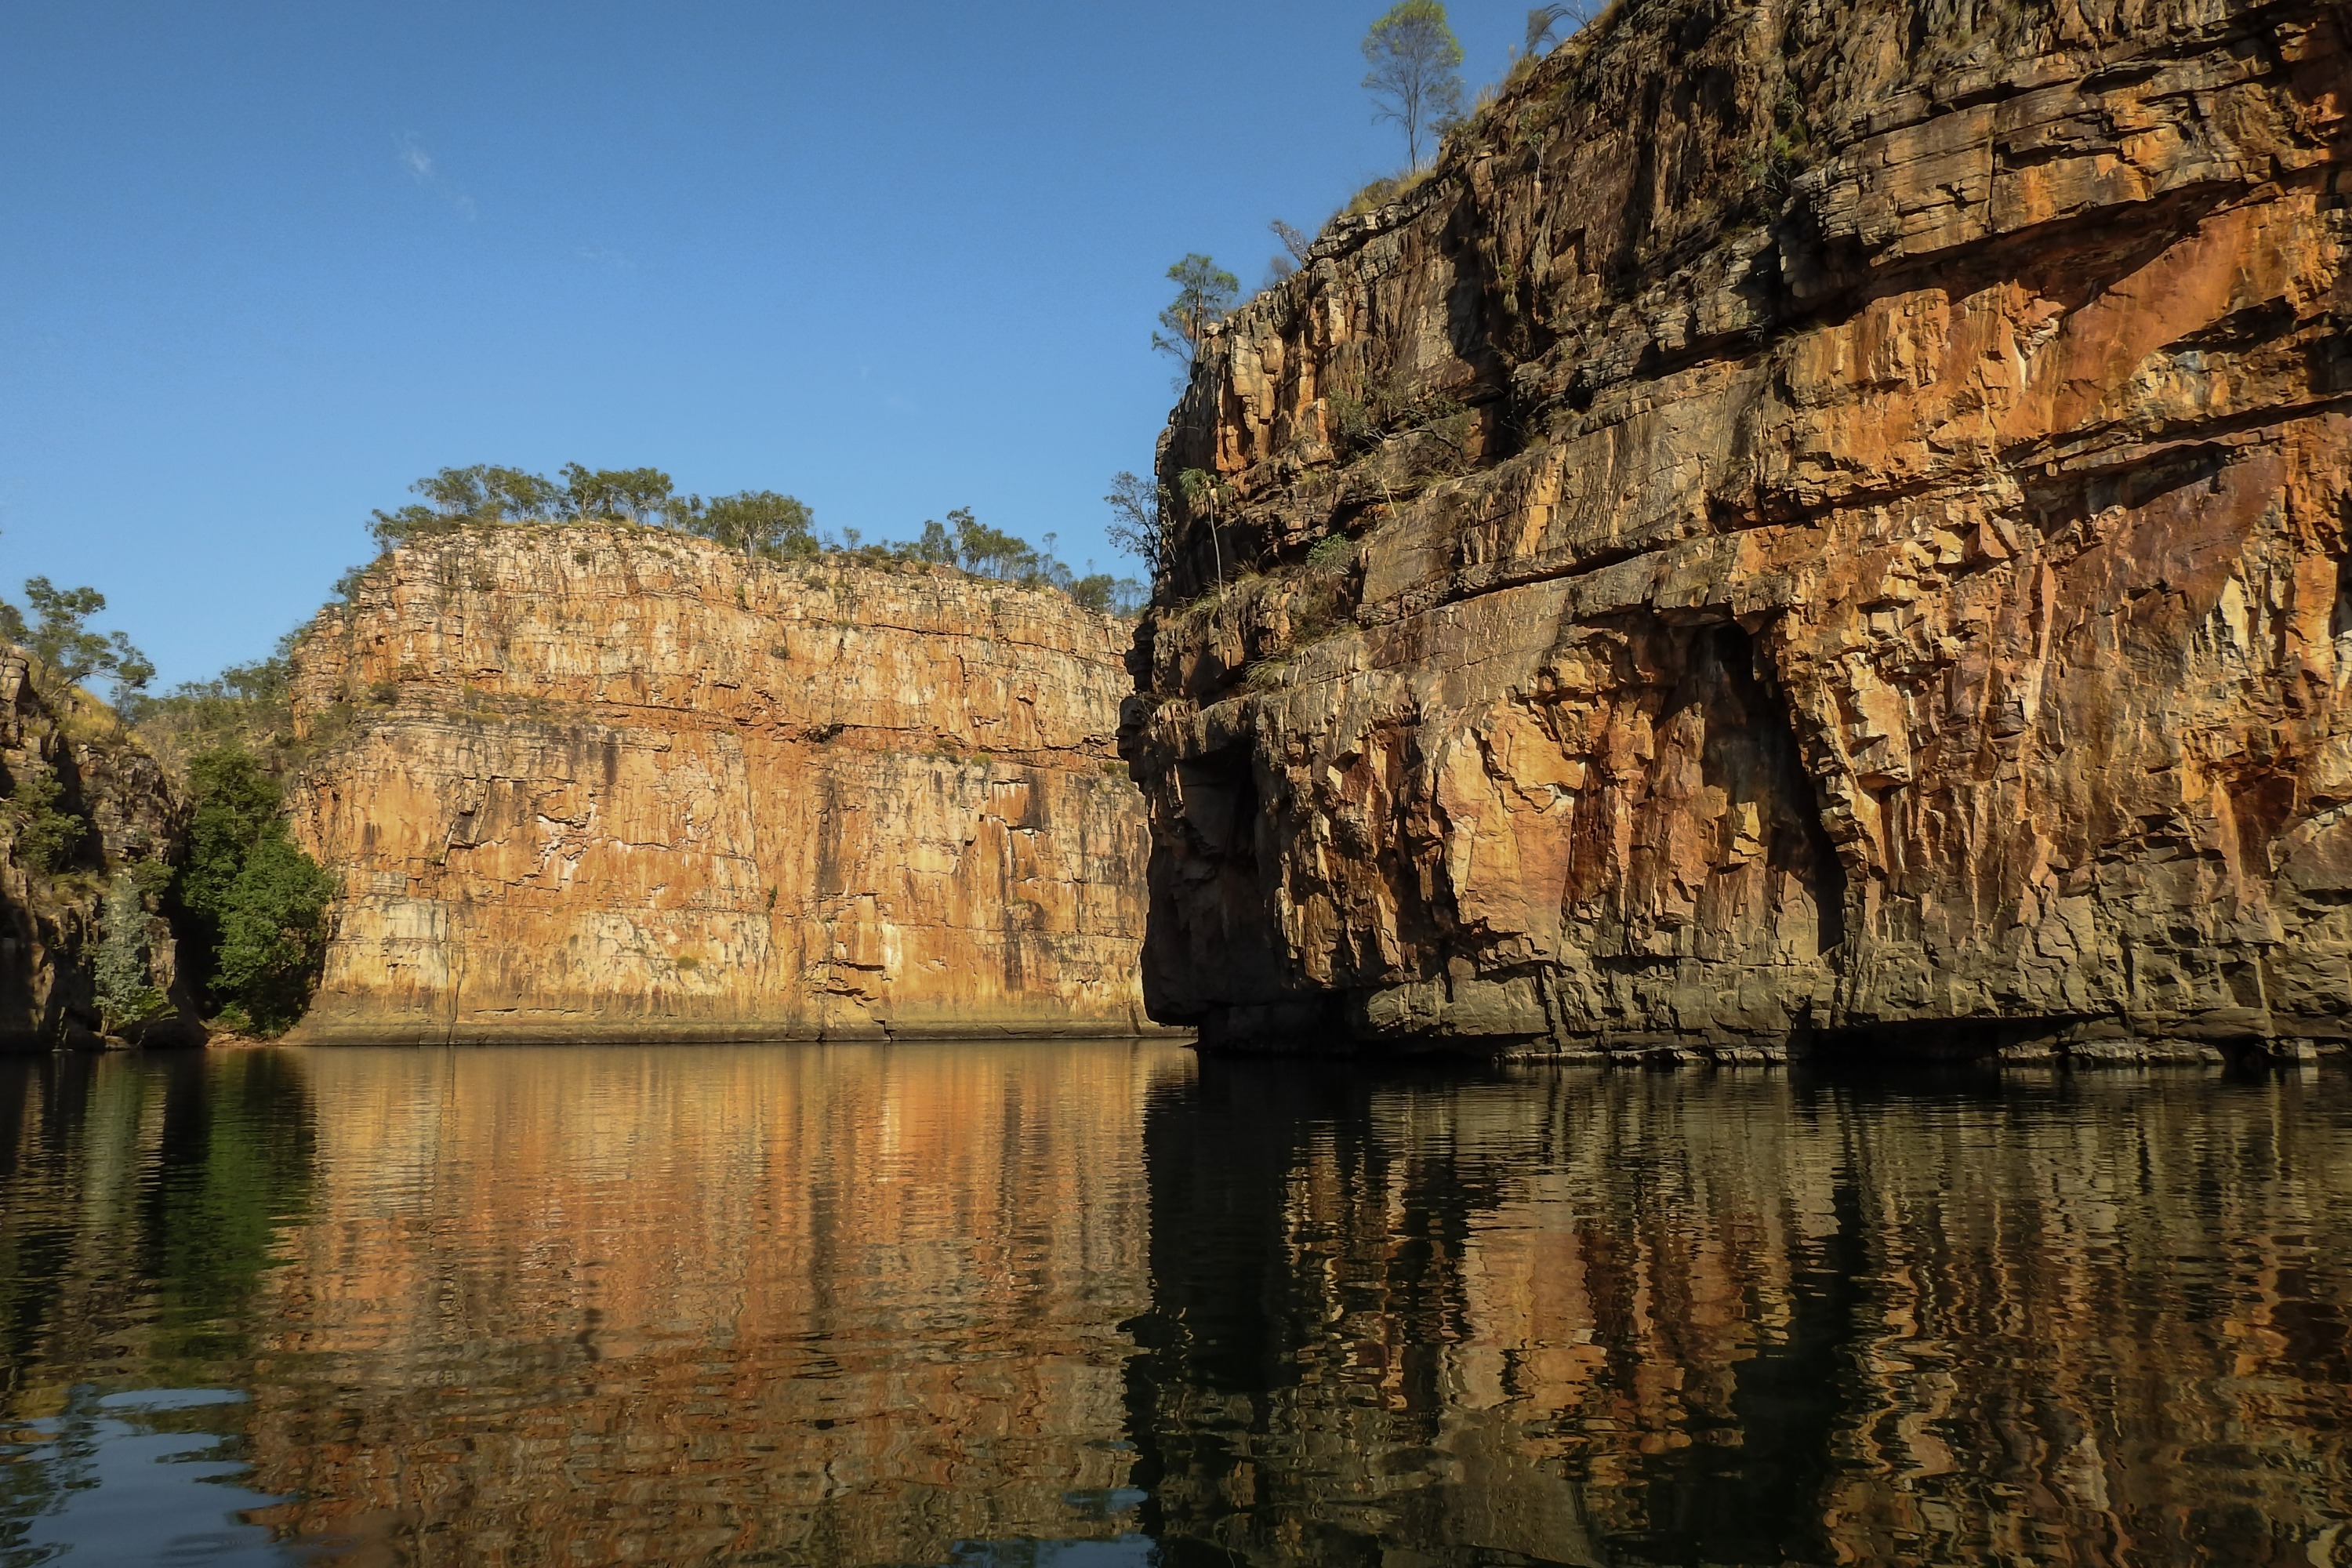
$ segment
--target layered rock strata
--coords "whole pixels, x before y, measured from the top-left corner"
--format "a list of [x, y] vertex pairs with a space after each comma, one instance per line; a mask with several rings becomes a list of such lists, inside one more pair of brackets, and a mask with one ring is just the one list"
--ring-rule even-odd
[[[179, 980], [174, 932], [158, 910], [184, 823], [185, 801], [163, 768], [101, 703], [70, 685], [38, 675], [25, 654], [0, 644], [0, 1050], [120, 1043], [179, 1044], [202, 1040], [193, 997]], [[101, 948], [109, 935], [110, 893], [114, 921], [113, 996], [101, 996]]]
[[402, 548], [363, 578], [346, 606], [326, 612], [298, 654], [296, 727], [323, 754], [290, 792], [299, 838], [343, 881], [321, 984], [296, 1038], [310, 1041], [814, 1037], [1130, 1032], [1143, 1027], [1137, 976], [1147, 835], [1136, 793], [1111, 751], [1128, 628], [1049, 591], [1027, 591], [939, 570], [766, 565], [692, 539], [624, 527], [478, 529]]
[[1150, 795], [1154, 840], [1145, 990], [1155, 1016], [1239, 1041], [1322, 1032], [1581, 1050], [1773, 1055], [1823, 1037], [2188, 1055], [2242, 1041], [2299, 1054], [2352, 1033], [2352, 352], [2346, 342], [2347, 20], [2340, 6], [2215, 0], [2032, 3], [1635, 0], [1520, 77], [1401, 202], [1328, 228], [1298, 273], [1247, 305], [1206, 343], [1160, 449], [1176, 563], [1139, 638], [1125, 746]]

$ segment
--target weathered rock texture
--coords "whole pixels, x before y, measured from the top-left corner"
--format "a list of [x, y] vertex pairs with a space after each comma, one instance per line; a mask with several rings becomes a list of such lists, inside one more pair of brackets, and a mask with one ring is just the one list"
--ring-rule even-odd
[[1298, 274], [1243, 309], [1205, 347], [1161, 449], [1179, 563], [1137, 646], [1139, 698], [1123, 742], [1151, 797], [1155, 842], [1145, 989], [1155, 1016], [1239, 1040], [1322, 1029], [1592, 1049], [1773, 1053], [1832, 1030], [2099, 1051], [2263, 1040], [2293, 1052], [2352, 1032], [2351, 353], [2345, 339], [2348, 66], [2341, 6], [2200, 0], [1855, 4], [1638, 0], [1526, 73], [1401, 203], [1329, 229]]
[[1050, 592], [1017, 590], [943, 572], [760, 565], [689, 538], [618, 527], [478, 530], [401, 549], [363, 580], [347, 609], [327, 611], [298, 657], [296, 726], [327, 750], [291, 793], [299, 838], [344, 881], [322, 980], [298, 1038], [310, 1041], [786, 1037], [1144, 1029], [1137, 974], [1148, 835], [1134, 787], [1112, 753], [1126, 627]]
[[[120, 1042], [192, 1043], [202, 1038], [192, 997], [178, 982], [174, 935], [156, 907], [184, 821], [185, 803], [162, 767], [100, 703], [68, 685], [44, 690], [24, 654], [0, 644], [0, 1050], [101, 1044], [110, 1032]], [[131, 951], [152, 995], [136, 1017], [108, 1017], [99, 1000], [96, 970], [110, 884], [127, 871], [139, 884]]]

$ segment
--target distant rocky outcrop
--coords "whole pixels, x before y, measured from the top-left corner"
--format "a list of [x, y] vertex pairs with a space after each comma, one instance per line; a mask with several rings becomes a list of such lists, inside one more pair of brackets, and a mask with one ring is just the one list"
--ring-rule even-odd
[[2346, 270], [2352, 82], [2341, 5], [2235, 0], [1630, 0], [1511, 84], [1400, 202], [1330, 227], [1297, 271], [1207, 341], [1160, 450], [1178, 562], [1142, 631], [1124, 745], [1150, 795], [1154, 841], [1145, 989], [1154, 1016], [1237, 1044], [1337, 1035], [1581, 1052], [1775, 1056], [1823, 1038], [2084, 1054], [2204, 1054], [2232, 1042], [2294, 1055], [2352, 1035], [2352, 274]]
[[321, 981], [298, 1041], [810, 1038], [1146, 1031], [1138, 981], [1147, 834], [1139, 796], [1112, 748], [1130, 626], [1048, 590], [1017, 589], [940, 568], [765, 563], [709, 543], [644, 528], [548, 525], [469, 528], [403, 546], [361, 579], [347, 605], [326, 611], [296, 655], [295, 725], [315, 755], [289, 791], [299, 838], [343, 883]]
[[68, 684], [47, 679], [22, 652], [0, 645], [0, 1048], [37, 1048], [108, 1043], [192, 1043], [203, 1039], [194, 999], [180, 982], [173, 931], [160, 912], [185, 817], [185, 802], [163, 768], [98, 701]]

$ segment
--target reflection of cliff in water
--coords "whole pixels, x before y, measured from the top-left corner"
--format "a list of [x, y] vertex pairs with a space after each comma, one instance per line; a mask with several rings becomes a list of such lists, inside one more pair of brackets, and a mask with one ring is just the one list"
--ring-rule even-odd
[[1148, 1116], [1154, 1293], [1128, 1382], [1144, 1517], [1171, 1563], [1376, 1563], [1399, 1544], [1451, 1563], [2301, 1563], [2329, 1560], [2352, 1499], [2345, 1310], [2352, 1285], [2352, 1169], [2341, 1156], [2352, 1100], [2337, 1079], [2232, 1084], [2196, 1076], [2089, 1078], [1933, 1098], [1757, 1077], [1503, 1073], [1480, 1083], [1215, 1061], [1153, 1098]]
[[1121, 1321], [1147, 1305], [1139, 1108], [1151, 1080], [1190, 1070], [1186, 1053], [1169, 1046], [1013, 1046], [320, 1053], [308, 1058], [320, 1101], [320, 1211], [276, 1279], [275, 1331], [257, 1367], [250, 1446], [259, 1487], [304, 1498], [264, 1516], [285, 1531], [333, 1537], [413, 1563], [744, 1561], [841, 1564], [945, 1562], [965, 1540], [1115, 1535], [1131, 1451], [1123, 1440]]

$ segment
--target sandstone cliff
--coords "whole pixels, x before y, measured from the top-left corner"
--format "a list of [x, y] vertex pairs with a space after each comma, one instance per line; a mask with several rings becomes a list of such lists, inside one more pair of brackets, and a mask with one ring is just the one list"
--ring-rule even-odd
[[[200, 1038], [193, 1000], [178, 984], [174, 934], [156, 909], [178, 847], [185, 805], [162, 767], [96, 700], [68, 685], [44, 691], [25, 655], [0, 644], [0, 1049], [98, 1044], [108, 1035], [121, 1042], [176, 1043]], [[101, 951], [110, 923], [116, 925], [112, 995], [102, 995]]]
[[764, 565], [704, 542], [643, 529], [550, 526], [475, 530], [402, 548], [363, 579], [348, 606], [326, 612], [297, 656], [296, 727], [324, 752], [289, 794], [299, 838], [344, 884], [321, 983], [298, 1038], [311, 1041], [788, 1037], [1129, 1031], [1143, 1028], [1137, 976], [1147, 834], [1135, 790], [1112, 752], [1126, 627], [1050, 592], [1021, 590], [937, 571]]
[[1328, 1029], [1566, 1048], [1771, 1055], [1825, 1034], [2093, 1052], [2266, 1042], [2294, 1052], [2352, 1033], [2352, 349], [2347, 349], [2347, 14], [2333, 5], [2169, 0], [2032, 3], [1634, 0], [1521, 77], [1400, 203], [1328, 230], [1298, 274], [1243, 309], [1204, 348], [1160, 450], [1180, 563], [1139, 637], [1123, 746], [1148, 786], [1154, 837], [1145, 991], [1155, 1016], [1238, 1040]]

